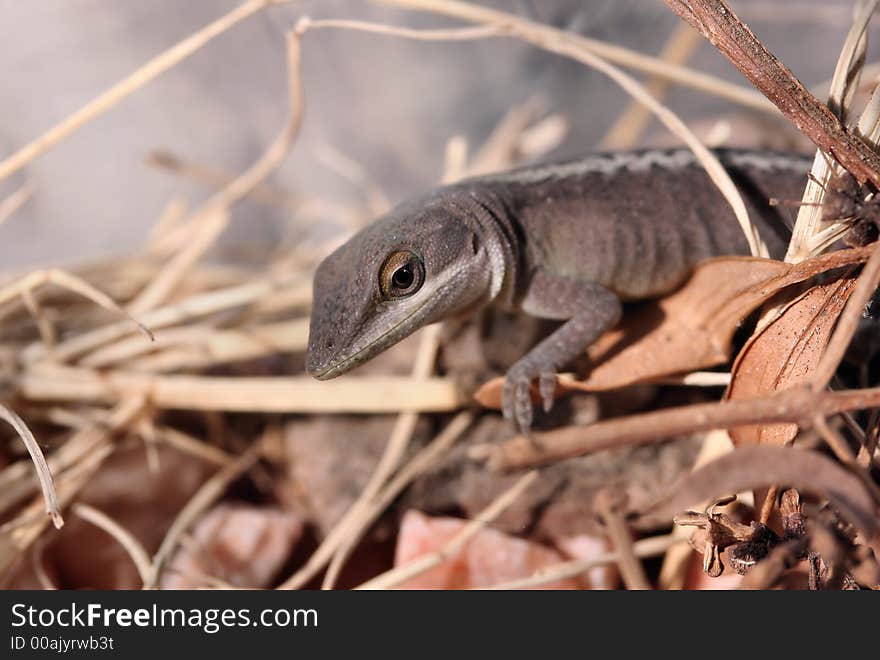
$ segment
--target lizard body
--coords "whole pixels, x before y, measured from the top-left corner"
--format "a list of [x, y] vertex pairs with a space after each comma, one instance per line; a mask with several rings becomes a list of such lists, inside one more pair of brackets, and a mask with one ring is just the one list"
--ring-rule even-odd
[[[749, 254], [746, 239], [729, 206], [688, 149], [599, 154], [559, 164], [531, 166], [448, 185], [400, 205], [361, 231], [322, 262], [316, 272], [306, 370], [320, 380], [337, 376], [359, 365], [425, 325], [491, 304], [564, 323], [507, 371], [503, 412], [527, 432], [532, 422], [531, 382], [538, 377], [545, 410], [552, 405], [556, 371], [575, 357], [620, 319], [622, 301], [657, 297], [678, 288], [698, 262], [711, 256]], [[750, 217], [775, 258], [783, 257], [789, 232], [778, 207], [770, 207], [768, 198], [800, 199], [811, 161], [809, 157], [749, 151], [720, 150], [716, 153], [738, 186], [746, 202]]]

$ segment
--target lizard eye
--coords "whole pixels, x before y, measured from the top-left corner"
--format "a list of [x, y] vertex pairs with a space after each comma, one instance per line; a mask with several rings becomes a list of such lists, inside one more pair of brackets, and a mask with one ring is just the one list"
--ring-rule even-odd
[[411, 295], [420, 289], [424, 280], [424, 267], [421, 259], [414, 253], [403, 250], [392, 253], [385, 261], [380, 270], [379, 282], [382, 294], [388, 299], [402, 298]]

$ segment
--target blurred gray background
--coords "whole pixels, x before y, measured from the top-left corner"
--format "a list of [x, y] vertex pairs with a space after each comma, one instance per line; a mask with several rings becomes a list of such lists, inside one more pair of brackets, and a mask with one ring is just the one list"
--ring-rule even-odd
[[[4, 270], [136, 250], [169, 200], [178, 196], [195, 203], [211, 189], [144, 164], [150, 150], [167, 149], [183, 159], [231, 173], [239, 172], [258, 157], [283, 124], [287, 109], [284, 33], [301, 15], [366, 19], [422, 27], [453, 26], [439, 17], [376, 7], [357, 0], [312, 0], [270, 9], [233, 28], [0, 185], [0, 200], [28, 180], [36, 187], [32, 199], [0, 227], [0, 251]], [[495, 39], [460, 43], [430, 43], [324, 29], [305, 36], [303, 70], [307, 107], [302, 136], [271, 182], [293, 192], [347, 203], [363, 189], [327, 164], [327, 153], [336, 150], [359, 164], [392, 201], [431, 185], [440, 177], [446, 140], [459, 133], [478, 145], [508, 108], [540, 93], [551, 111], [566, 114], [572, 129], [558, 152], [559, 157], [592, 150], [629, 100], [610, 81], [583, 66], [511, 40]], [[0, 0], [3, 52], [0, 61], [0, 157], [13, 152], [163, 50], [239, 4], [236, 0]], [[732, 1], [733, 6], [767, 45], [808, 85], [829, 78], [848, 26], [849, 0]], [[484, 3], [537, 20], [656, 55], [678, 22], [659, 0], [499, 0]], [[281, 208], [247, 202], [236, 207], [227, 240], [271, 243], [302, 234], [304, 219]], [[722, 100], [676, 88], [667, 101], [686, 118], [695, 120], [740, 111]], [[708, 44], [702, 44], [690, 65], [742, 83], [742, 79]]]

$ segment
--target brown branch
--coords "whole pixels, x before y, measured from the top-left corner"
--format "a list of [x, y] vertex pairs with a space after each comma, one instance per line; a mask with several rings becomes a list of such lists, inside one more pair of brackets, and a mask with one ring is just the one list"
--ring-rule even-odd
[[799, 387], [763, 397], [682, 406], [601, 421], [585, 427], [572, 426], [543, 434], [536, 434], [534, 439], [518, 437], [499, 445], [481, 445], [471, 449], [471, 458], [486, 460], [493, 469], [514, 469], [552, 463], [601, 450], [651, 442], [681, 434], [760, 423], [791, 422], [809, 426], [816, 415], [830, 416], [844, 411], [880, 406], [880, 388], [813, 393], [808, 387]]
[[846, 128], [832, 110], [809, 92], [783, 63], [777, 59], [755, 36], [730, 8], [724, 0], [664, 0], [670, 9], [697, 29], [724, 55], [817, 146], [835, 159], [861, 182], [869, 181], [880, 189], [880, 156], [861, 138]]

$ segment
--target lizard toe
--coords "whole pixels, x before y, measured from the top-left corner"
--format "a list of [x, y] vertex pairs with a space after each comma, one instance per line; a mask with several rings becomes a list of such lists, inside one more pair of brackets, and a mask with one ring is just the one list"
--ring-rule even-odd
[[503, 394], [503, 407], [504, 417], [514, 423], [521, 433], [528, 436], [533, 420], [533, 407], [530, 388], [533, 378], [537, 375], [525, 366], [518, 367], [515, 365], [508, 373], [505, 379]]
[[515, 392], [514, 415], [516, 424], [522, 434], [528, 436], [530, 431], [533, 420], [533, 407], [530, 389], [531, 382], [528, 380], [524, 382], [518, 382], [515, 387]]
[[510, 422], [512, 422], [514, 418], [514, 400], [513, 381], [509, 378], [505, 378], [502, 395], [502, 411], [504, 419]]
[[545, 370], [540, 373], [539, 380], [539, 390], [542, 401], [544, 413], [549, 413], [554, 405], [556, 387], [557, 385], [557, 378], [555, 370]]

